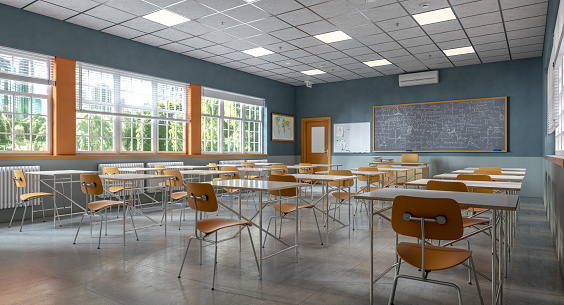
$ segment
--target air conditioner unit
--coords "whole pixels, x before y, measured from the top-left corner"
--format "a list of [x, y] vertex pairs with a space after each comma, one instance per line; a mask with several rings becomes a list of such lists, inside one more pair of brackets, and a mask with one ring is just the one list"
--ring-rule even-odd
[[428, 71], [426, 72], [413, 73], [407, 74], [399, 75], [399, 86], [402, 87], [422, 85], [439, 83], [439, 71]]

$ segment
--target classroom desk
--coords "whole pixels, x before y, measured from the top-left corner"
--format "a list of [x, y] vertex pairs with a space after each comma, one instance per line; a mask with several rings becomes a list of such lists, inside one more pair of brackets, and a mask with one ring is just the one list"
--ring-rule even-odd
[[202, 169], [207, 169], [211, 167], [207, 165], [168, 165], [164, 167], [167, 169], [174, 169], [183, 170]]
[[[113, 175], [100, 175], [100, 179], [121, 182], [123, 189], [122, 203], [123, 209], [123, 242], [125, 247], [125, 240], [126, 206], [127, 203], [126, 198], [126, 190], [130, 191], [130, 197], [132, 197], [135, 190], [140, 188], [134, 185], [146, 180], [163, 180], [163, 182], [170, 178], [174, 178], [174, 176], [166, 175], [138, 174], [117, 174]], [[150, 220], [156, 225], [162, 225], [164, 221], [165, 235], [167, 230], [167, 223], [166, 218], [167, 210], [165, 201], [163, 200], [162, 203], [164, 211], [164, 219], [159, 223], [143, 213], [142, 211], [138, 209], [132, 204], [130, 206], [131, 209]], [[166, 183], [163, 183], [163, 199], [168, 198]], [[138, 229], [144, 228], [142, 226]]]
[[193, 176], [198, 176], [198, 182], [202, 182], [201, 177], [204, 177], [204, 182], [206, 176], [220, 175], [225, 174], [230, 175], [234, 175], [236, 171], [226, 171], [206, 170], [185, 170], [179, 172], [183, 175], [187, 175], [191, 176], [190, 178], [191, 180]]
[[[456, 180], [456, 182], [463, 182], [468, 188], [491, 189], [501, 190], [513, 192], [519, 192], [521, 189], [523, 183], [515, 182], [505, 182], [485, 181], [463, 180]], [[410, 181], [405, 184], [409, 186], [426, 187], [428, 181], [446, 181], [439, 179], [418, 179], [420, 180]]]
[[393, 161], [389, 162], [385, 161], [372, 161], [370, 162], [366, 162], [370, 165], [388, 164], [393, 165], [409, 165], [427, 167], [431, 163], [429, 162], [399, 162]]
[[[524, 180], [525, 176], [511, 175], [488, 175], [493, 179], [491, 180], [502, 181], [516, 181], [520, 182]], [[454, 180], [457, 178], [458, 174], [454, 174], [446, 173], [445, 174], [441, 174], [433, 176], [433, 178], [438, 179], [450, 179]]]
[[[290, 174], [293, 176], [299, 181], [309, 180], [310, 181], [321, 182], [323, 191], [322, 195], [314, 204], [316, 204], [321, 201], [322, 203], [322, 209], [321, 209], [315, 208], [325, 215], [326, 233], [326, 240], [328, 244], [329, 228], [329, 219], [330, 217], [342, 225], [340, 229], [349, 226], [349, 233], [350, 235], [351, 212], [351, 206], [350, 202], [351, 196], [350, 187], [348, 187], [349, 200], [349, 221], [348, 225], [330, 216], [329, 182], [339, 182], [341, 181], [355, 179], [355, 176], [324, 175], [310, 174]], [[339, 193], [342, 188], [340, 187], [336, 189]], [[306, 186], [310, 186], [307, 183]], [[325, 212], [323, 209], [325, 207]]]
[[313, 170], [313, 168], [327, 168], [325, 169], [336, 167], [338, 170], [338, 167], [343, 166], [340, 164], [312, 164], [311, 166], [297, 165], [290, 165], [286, 167], [289, 169], [297, 169], [295, 170], [304, 169], [308, 169]]
[[[502, 171], [519, 171], [526, 172], [526, 168], [501, 168]], [[478, 167], [466, 167], [465, 170], [477, 170], [480, 168]]]
[[[298, 239], [299, 231], [298, 227], [299, 223], [299, 217], [295, 217], [296, 232], [295, 233], [295, 245], [291, 246], [286, 243], [272, 234], [263, 229], [263, 208], [267, 206], [271, 201], [263, 202], [262, 192], [268, 192], [303, 187], [309, 185], [305, 183], [271, 181], [255, 180], [235, 179], [229, 180], [211, 181], [210, 184], [217, 189], [235, 189], [241, 191], [254, 191], [258, 192], [259, 200], [259, 209], [253, 216], [249, 218], [242, 215], [241, 210], [241, 199], [239, 196], [239, 213], [230, 208], [226, 205], [218, 201], [223, 207], [229, 210], [243, 219], [252, 223], [259, 228], [259, 276], [262, 280], [263, 260], [291, 249], [295, 249], [296, 262], [298, 259], [298, 247], [299, 243]], [[288, 247], [275, 253], [263, 258], [263, 240], [262, 235], [263, 231], [276, 239], [287, 245]], [[258, 225], [252, 220], [258, 215], [259, 219], [259, 223]], [[297, 210], [299, 199], [296, 195], [296, 211], [300, 212]]]
[[[502, 175], [516, 175], [523, 176], [527, 173], [524, 171], [505, 171], [503, 170], [501, 171]], [[466, 169], [462, 170], [456, 170], [451, 173], [460, 174], [474, 174], [474, 170], [469, 170]]]
[[[218, 167], [249, 167], [252, 166], [248, 164], [236, 163], [230, 164], [232, 163], [224, 163], [222, 164], [218, 164]], [[270, 162], [266, 163], [255, 163], [253, 164], [257, 167], [264, 167], [268, 166], [277, 165], [283, 164], [284, 163], [273, 162]]]
[[[504, 260], [503, 255], [507, 249], [502, 249], [502, 245], [508, 246], [506, 242], [502, 242], [498, 243], [497, 240], [504, 240], [505, 234], [504, 224], [497, 225], [499, 217], [503, 222], [503, 213], [509, 211], [516, 211], [518, 204], [520, 198], [516, 195], [490, 194], [467, 192], [435, 191], [411, 189], [391, 188], [385, 189], [380, 189], [367, 193], [357, 195], [356, 198], [370, 200], [371, 210], [373, 212], [374, 204], [374, 200], [391, 202], [398, 196], [409, 196], [431, 198], [448, 198], [456, 200], [461, 208], [480, 208], [491, 209], [493, 214], [492, 220], [492, 234], [495, 235], [491, 238], [492, 244], [492, 262], [491, 266], [492, 276], [492, 304], [497, 304], [498, 293], [500, 300], [502, 304], [503, 278], [503, 266], [500, 262]], [[370, 304], [373, 304], [373, 298], [374, 270], [373, 263], [374, 259], [373, 252], [374, 245], [373, 234], [374, 225], [373, 216], [376, 214], [382, 215], [383, 210], [388, 210], [392, 207], [388, 207], [380, 210], [373, 213], [369, 220], [370, 224], [370, 261], [371, 265], [370, 272]], [[394, 268], [393, 266], [385, 272], [382, 275]], [[383, 218], [390, 220], [387, 216]]]
[[140, 173], [149, 172], [154, 172], [152, 173], [158, 172], [164, 170], [161, 168], [156, 168], [152, 167], [154, 168], [120, 168], [119, 171], [122, 172]]
[[[56, 228], [56, 220], [61, 221], [58, 209], [64, 209], [64, 207], [60, 208], [57, 205], [57, 197], [59, 195], [67, 199], [71, 203], [70, 208], [71, 209], [70, 214], [66, 214], [61, 216], [77, 214], [85, 212], [86, 208], [82, 206], [72, 199], [72, 187], [73, 183], [79, 183], [81, 180], [74, 180], [74, 176], [82, 174], [97, 174], [99, 171], [77, 170], [56, 170], [52, 171], [41, 171], [25, 172], [25, 174], [38, 177], [40, 183], [52, 190], [53, 194], [54, 212], [53, 216], [54, 220], [54, 228]], [[70, 184], [70, 197], [64, 194], [64, 184], [68, 184]], [[72, 209], [73, 205], [77, 206], [81, 212], [73, 213]], [[62, 191], [57, 191], [57, 185], [62, 185]], [[48, 182], [52, 182], [51, 186]]]
[[419, 174], [422, 178], [429, 178], [429, 162], [394, 162], [396, 161], [388, 162], [377, 162], [371, 161], [373, 162], [366, 162], [371, 166], [376, 166], [381, 164], [390, 165], [396, 165], [404, 167], [414, 167], [413, 169], [415, 174], [414, 175], [415, 179]]

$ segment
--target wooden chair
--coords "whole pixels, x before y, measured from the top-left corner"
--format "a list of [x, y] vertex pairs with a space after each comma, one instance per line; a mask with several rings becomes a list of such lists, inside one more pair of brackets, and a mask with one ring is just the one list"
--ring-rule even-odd
[[[18, 207], [23, 206], [24, 208], [20, 226], [20, 232], [22, 232], [22, 229], [28, 205], [31, 206], [31, 218], [33, 223], [34, 208], [30, 201], [36, 199], [41, 199], [42, 210], [43, 218], [43, 222], [45, 222], [45, 217], [44, 198], [47, 197], [53, 196], [53, 193], [37, 192], [27, 193], [19, 195], [20, 202], [16, 202], [12, 216], [8, 227], [10, 228], [16, 212]], [[22, 170], [13, 170], [14, 175], [13, 179], [17, 188], [23, 188], [27, 187], [27, 181], [24, 174]], [[55, 210], [54, 213], [58, 213]]]
[[[100, 223], [100, 229], [98, 247], [100, 249], [101, 236], [104, 219], [106, 220], [106, 236], [107, 234], [107, 209], [113, 206], [119, 206], [123, 205], [123, 201], [103, 200], [93, 201], [94, 196], [99, 196], [104, 193], [103, 186], [100, 177], [96, 174], [80, 174], [81, 191], [86, 195], [87, 209], [85, 213], [83, 214], [74, 239], [73, 244], [76, 244], [76, 240], [78, 236], [84, 216], [90, 216], [92, 225], [92, 216], [100, 216], [102, 219]], [[126, 212], [129, 211], [130, 218], [138, 241], [138, 238], [130, 207], [131, 202], [126, 202]], [[101, 215], [102, 210], [106, 213], [106, 217]]]
[[[184, 257], [178, 276], [180, 278], [181, 274], [188, 252], [191, 241], [195, 239], [200, 241], [200, 264], [202, 264], [202, 242], [207, 242], [215, 245], [214, 265], [212, 285], [212, 290], [214, 290], [215, 284], [215, 279], [217, 264], [217, 232], [223, 229], [231, 227], [247, 227], [257, 267], [259, 270], [259, 264], [251, 234], [249, 227], [253, 224], [250, 222], [218, 217], [198, 219], [198, 212], [216, 212], [218, 209], [218, 202], [213, 187], [207, 183], [199, 183], [187, 182], [186, 187], [189, 207], [195, 210], [195, 221], [196, 223], [194, 235], [189, 238]], [[209, 236], [215, 232], [215, 242], [205, 239]]]
[[[381, 188], [375, 185], [379, 185], [380, 181], [380, 179], [376, 179], [373, 177], [371, 177], [370, 188], [371, 191]], [[356, 170], [361, 171], [379, 171], [378, 167], [368, 166], [370, 167], [360, 167]], [[367, 177], [363, 175], [360, 175], [357, 177], [359, 181], [362, 181], [368, 183], [368, 181]], [[367, 185], [360, 188], [360, 192], [364, 192], [368, 191], [368, 185]], [[385, 174], [388, 175], [390, 174]]]
[[[397, 285], [400, 278], [453, 287], [457, 289], [459, 305], [463, 304], [460, 288], [453, 283], [428, 279], [429, 272], [448, 269], [462, 264], [468, 260], [470, 268], [473, 272], [481, 304], [484, 304], [472, 256], [472, 250], [426, 245], [426, 239], [441, 240], [456, 240], [463, 236], [463, 223], [458, 203], [454, 199], [442, 198], [423, 198], [403, 196], [397, 196], [393, 202], [392, 215], [392, 228], [398, 234], [421, 239], [421, 243], [402, 242], [396, 244], [396, 253], [399, 258], [395, 276], [388, 304], [393, 304]], [[421, 269], [421, 276], [419, 277], [401, 274], [399, 273], [402, 260], [416, 268]]]
[[[381, 187], [383, 188], [388, 187], [392, 185], [397, 185], [397, 180], [396, 176], [394, 172], [389, 172], [385, 174], [384, 174], [382, 180], [384, 184]], [[393, 166], [388, 164], [380, 164], [375, 168], [384, 170], [387, 168], [393, 168]]]
[[[350, 193], [350, 189], [350, 188], [354, 186], [354, 178], [349, 180], [337, 181], [331, 181], [327, 184], [331, 187], [338, 188], [339, 190], [333, 191], [331, 194], [332, 196], [342, 202], [343, 201], [352, 198], [359, 193]], [[328, 175], [343, 176], [352, 176], [352, 172], [349, 170], [329, 170]], [[342, 188], [349, 188], [349, 191], [340, 190]]]
[[500, 170], [489, 170], [477, 169], [479, 170], [474, 170], [473, 174], [486, 175], [502, 175], [502, 171]]
[[[187, 193], [186, 191], [182, 191], [172, 192], [172, 190], [170, 195], [171, 199], [171, 203], [181, 204], [181, 211], [179, 221], [179, 230], [181, 229], [181, 225], [183, 216], [185, 221], [185, 212]], [[164, 170], [162, 174], [167, 175], [174, 176], [174, 178], [166, 180], [167, 187], [176, 188], [184, 187], [184, 183], [182, 177], [182, 175], [179, 170]], [[171, 210], [171, 221], [172, 219], [172, 208]]]
[[501, 167], [479, 167], [479, 170], [491, 170], [502, 171]]
[[[457, 180], [483, 181], [492, 181], [491, 177], [489, 175], [473, 174], [461, 174], [457, 175]], [[485, 189], [473, 188], [472, 191], [476, 193], [487, 193], [491, 194], [495, 192], [495, 190], [493, 189]], [[479, 208], [470, 208], [466, 209], [468, 210], [475, 213], [482, 213], [486, 211], [489, 211], [489, 209]]]
[[289, 173], [287, 166], [285, 165], [279, 164], [281, 165], [272, 165], [272, 169], [282, 169], [282, 171], [278, 170], [278, 171], [275, 170], [271, 171], [271, 175], [288, 175]]
[[[401, 158], [401, 162], [404, 162], [415, 163], [419, 162], [418, 158], [418, 154], [402, 154]], [[402, 165], [405, 166], [413, 166], [411, 165]]]
[[[103, 170], [103, 174], [106, 175], [113, 175], [120, 174], [119, 169], [116, 167], [104, 167]], [[110, 193], [115, 194], [120, 192], [123, 190], [123, 186], [108, 186], [107, 189]], [[111, 184], [115, 184], [116, 180], [107, 180], [105, 181]]]
[[[299, 210], [304, 209], [311, 209], [313, 212], [317, 227], [321, 243], [323, 246], [323, 242], [317, 218], [315, 210], [315, 204], [302, 204], [298, 203], [297, 208], [295, 202], [282, 202], [283, 197], [296, 197], [298, 193], [296, 189], [292, 188], [293, 189], [288, 189], [273, 191], [269, 193], [277, 198], [278, 203], [274, 204], [274, 209], [279, 212], [280, 220], [280, 231], [278, 237], [281, 238], [283, 217], [290, 213], [295, 212], [300, 221], [302, 219], [299, 215]], [[273, 175], [269, 177], [269, 181], [292, 182], [297, 182], [296, 178], [292, 176]], [[276, 221], [277, 216], [271, 216], [267, 227], [267, 231], [269, 231], [270, 225], [273, 218], [275, 219], [275, 231], [274, 235], [276, 235], [277, 228]], [[267, 238], [269, 234], [266, 234], [264, 239], [263, 248]]]
[[[299, 167], [304, 166], [307, 168], [299, 168], [298, 171], [299, 174], [313, 174], [313, 170], [312, 163], [299, 163]], [[302, 180], [301, 182], [310, 184], [311, 186], [311, 195], [313, 199], [313, 184], [315, 184], [314, 181], [308, 180]]]
[[[251, 162], [242, 162], [243, 168], [256, 168], [255, 163]], [[245, 175], [247, 179], [258, 179], [261, 177], [258, 175], [249, 175], [247, 174]]]

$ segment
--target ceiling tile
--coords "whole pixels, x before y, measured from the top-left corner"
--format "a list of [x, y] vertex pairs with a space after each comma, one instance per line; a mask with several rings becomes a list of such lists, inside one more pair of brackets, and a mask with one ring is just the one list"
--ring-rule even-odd
[[[390, 62], [394, 63], [394, 64], [406, 62], [417, 61], [417, 58], [411, 55], [404, 55], [406, 56], [401, 56], [390, 58], [388, 58]], [[377, 67], [376, 69], [378, 69]]]
[[265, 47], [265, 48], [277, 53], [284, 52], [297, 49], [296, 47], [288, 43], [284, 42], [281, 42], [277, 43], [271, 44]]
[[256, 6], [274, 15], [275, 15], [298, 9], [303, 8], [303, 6], [297, 2], [293, 0], [262, 0], [252, 4]]
[[[362, 69], [367, 69], [373, 70], [370, 68], [365, 64], [357, 61], [357, 62], [349, 64], [344, 65], [345, 68], [352, 71], [352, 72], [357, 73], [360, 69], [362, 72]], [[365, 61], [380, 59], [382, 58], [375, 55], [374, 55], [368, 59], [362, 59]]]
[[411, 28], [400, 30], [387, 32], [390, 36], [396, 40], [408, 39], [411, 38], [418, 37], [427, 36], [423, 31], [422, 29], [418, 27], [413, 27], [415, 28]]
[[160, 8], [154, 5], [148, 3], [141, 0], [108, 0], [110, 1], [104, 2], [104, 4], [130, 13], [139, 16], [143, 16], [150, 13], [154, 12], [160, 9]]
[[245, 67], [238, 70], [240, 70], [246, 72], [252, 73], [259, 72], [264, 72], [264, 71], [260, 69], [253, 66], [251, 67]]
[[254, 66], [262, 64], [265, 64], [269, 62], [259, 58], [254, 57], [256, 58], [245, 59], [247, 60], [241, 60], [241, 62], [246, 64]]
[[360, 26], [342, 30], [344, 32], [350, 36], [356, 38], [373, 35], [380, 34], [384, 32], [376, 26], [372, 24], [368, 24]]
[[307, 37], [305, 37], [293, 40], [287, 42], [299, 48], [303, 48], [325, 44], [320, 40], [310, 36]]
[[361, 10], [366, 10], [371, 8], [383, 6], [398, 2], [395, 0], [377, 0], [370, 2], [365, 1], [367, 0], [349, 0], [350, 3], [358, 9]]
[[528, 52], [542, 51], [543, 49], [543, 45], [539, 44], [534, 45], [516, 46], [511, 47], [511, 54], [514, 54]]
[[306, 6], [310, 6], [315, 5], [320, 3], [330, 1], [328, 0], [296, 0], [299, 2], [303, 5]]
[[362, 47], [364, 45], [363, 44], [353, 39], [349, 39], [349, 40], [342, 41], [331, 43], [330, 45], [335, 48], [339, 50], [344, 50], [354, 48]]
[[496, 42], [503, 41], [507, 40], [504, 33], [497, 33], [495, 34], [487, 35], [475, 37], [470, 38], [473, 44], [473, 45], [477, 45], [482, 44]]
[[392, 19], [396, 19], [400, 17], [406, 16], [409, 14], [402, 8], [401, 4], [394, 4], [383, 6], [363, 11], [364, 14], [373, 21], [376, 22]]
[[511, 31], [528, 28], [543, 26], [545, 26], [546, 22], [546, 16], [538, 16], [536, 17], [526, 18], [518, 20], [508, 21], [510, 22], [505, 22], [505, 26], [507, 31]]
[[222, 64], [224, 66], [236, 69], [243, 68], [243, 67], [247, 67], [248, 65], [235, 61], [231, 62], [229, 62]]
[[285, 29], [269, 33], [273, 36], [276, 37], [285, 41], [296, 39], [308, 36], [308, 34], [304, 33], [304, 32], [292, 27], [292, 28]]
[[331, 32], [338, 30], [338, 28], [324, 20], [319, 20], [321, 21], [318, 21], [299, 26], [297, 27], [301, 30], [313, 36], [316, 35]]
[[505, 41], [501, 41], [490, 43], [475, 45], [474, 44], [474, 49], [479, 52], [482, 51], [494, 50], [498, 49], [507, 48], [508, 46], [507, 42], [504, 40]]
[[262, 34], [263, 32], [247, 25], [243, 24], [238, 26], [237, 26], [226, 29], [224, 32], [230, 34], [239, 38], [245, 38]]
[[313, 11], [319, 15], [326, 19], [341, 15], [346, 14], [352, 13], [356, 11], [354, 7], [353, 7], [345, 0], [335, 0], [308, 7]]
[[207, 47], [200, 49], [203, 51], [218, 55], [226, 54], [229, 53], [233, 52], [233, 50], [227, 47], [220, 45], [214, 45], [212, 46]]
[[116, 23], [119, 23], [135, 18], [136, 16], [120, 10], [104, 5], [102, 5], [87, 11], [86, 14], [102, 19]]
[[279, 68], [283, 68], [281, 66], [273, 63], [267, 63], [265, 64], [258, 65], [255, 67], [265, 70], [270, 70]]
[[542, 56], [542, 51], [536, 51], [534, 52], [530, 52], [514, 54], [514, 56], [512, 53], [512, 59], [521, 59], [525, 58], [538, 57]]
[[456, 67], [472, 65], [476, 65], [481, 63], [479, 59], [469, 59], [471, 60], [457, 61], [453, 61], [453, 63]]
[[433, 44], [433, 41], [427, 36], [420, 36], [422, 37], [417, 37], [403, 40], [399, 40], [398, 43], [402, 45], [402, 46], [406, 48], [419, 46], [422, 45], [426, 45]]
[[136, 41], [150, 45], [154, 46], [158, 46], [170, 43], [172, 41], [165, 39], [149, 34], [132, 39]]
[[371, 21], [361, 14], [357, 12], [355, 13], [339, 16], [329, 19], [328, 21], [341, 29], [344, 29], [357, 26], [364, 25], [370, 23], [371, 23]]
[[150, 32], [161, 30], [167, 27], [165, 26], [160, 24], [141, 17], [139, 17], [122, 23], [122, 25], [141, 31], [149, 33]]
[[145, 0], [145, 1], [162, 8], [166, 7], [184, 0]]
[[346, 58], [341, 58], [332, 60], [332, 62], [338, 65], [345, 66], [349, 64], [356, 63], [358, 63], [359, 62], [355, 59], [351, 57], [344, 57]]
[[450, 62], [450, 60], [446, 57], [442, 51], [435, 51], [437, 52], [432, 52], [421, 54], [416, 54], [415, 57], [420, 61], [425, 64], [427, 64], [432, 63], [430, 64], [439, 63]]
[[145, 34], [145, 33], [126, 27], [120, 25], [116, 25], [105, 29], [101, 32], [105, 32], [114, 35], [129, 39]]
[[407, 48], [410, 53], [414, 54], [418, 54], [432, 52], [440, 52], [440, 49], [434, 44], [427, 44], [429, 45], [425, 45], [410, 47]]
[[549, 0], [500, 0], [502, 9], [506, 9], [523, 6], [533, 4], [546, 2]]
[[347, 54], [351, 56], [355, 56], [369, 54], [373, 54], [374, 52], [373, 50], [367, 47], [360, 47], [358, 48], [343, 50], [343, 53]]
[[37, 0], [0, 0], [0, 3], [11, 6], [19, 8], [22, 8], [31, 3]]
[[526, 6], [509, 9], [503, 11], [504, 20], [509, 21], [538, 16], [546, 16], [548, 6], [548, 2], [544, 2], [540, 3]]
[[245, 40], [260, 46], [264, 46], [281, 42], [281, 40], [277, 38], [267, 34], [262, 34], [264, 35], [260, 35], [247, 38]]
[[498, 10], [494, 12], [477, 15], [465, 18], [460, 18], [460, 23], [466, 28], [470, 28], [475, 27], [502, 22], [501, 14]]
[[396, 49], [398, 50], [394, 50], [382, 51], [378, 53], [385, 58], [392, 58], [396, 57], [412, 55], [406, 50], [404, 49]]
[[508, 41], [510, 48], [514, 47], [515, 46], [536, 45], [542, 45], [544, 41], [544, 37], [540, 36], [536, 36], [538, 37], [533, 37], [518, 39], [514, 39], [508, 40]]
[[100, 30], [108, 27], [114, 25], [112, 22], [107, 21], [97, 18], [89, 16], [85, 14], [82, 14], [75, 16], [66, 20], [68, 22], [76, 24], [82, 26], [90, 28], [96, 30]]
[[190, 46], [197, 49], [207, 47], [213, 45], [214, 45], [214, 43], [198, 37], [193, 37], [188, 39], [180, 40], [179, 42], [186, 45]]
[[[401, 4], [409, 14], [414, 15], [412, 14], [417, 14], [436, 10], [446, 8], [450, 6], [448, 0], [409, 0], [407, 1], [402, 1]], [[423, 7], [423, 4], [429, 5], [427, 7]]]
[[322, 45], [304, 48], [307, 51], [313, 54], [319, 54], [333, 52], [337, 50], [333, 48], [328, 45], [324, 44]]
[[78, 12], [49, 3], [40, 1], [31, 4], [25, 8], [25, 10], [39, 14], [58, 19], [63, 20], [78, 14]]
[[477, 15], [488, 13], [500, 10], [497, 0], [482, 0], [468, 3], [454, 6], [454, 10], [458, 18], [462, 18]]
[[284, 67], [280, 67], [280, 68], [270, 70], [271, 72], [279, 74], [288, 73], [295, 72], [292, 70]]
[[348, 57], [348, 55], [341, 52], [335, 51], [337, 52], [333, 52], [321, 54], [320, 53], [319, 57], [323, 58], [332, 62], [332, 60], [342, 58]]
[[223, 13], [232, 17], [233, 18], [245, 23], [269, 17], [270, 14], [254, 6], [250, 5], [245, 5], [243, 6], [237, 7], [223, 12]]
[[173, 42], [173, 43], [162, 45], [158, 47], [164, 49], [178, 53], [182, 53], [187, 52], [193, 50], [193, 48], [179, 43]]
[[[47, 2], [61, 6], [65, 8], [66, 8], [80, 12], [90, 9], [98, 5], [99, 5], [99, 3], [94, 1], [88, 0], [82, 0], [78, 1], [74, 0], [44, 0]], [[28, 2], [26, 1], [22, 1], [23, 3]]]
[[303, 50], [299, 50], [299, 49], [297, 50], [288, 51], [281, 53], [284, 55], [290, 58], [297, 59], [309, 56], [311, 55], [310, 53]]
[[509, 50], [506, 48], [502, 48], [504, 49], [501, 49], [485, 51], [478, 52], [479, 57], [482, 58], [486, 57], [503, 56], [501, 55], [509, 56]]
[[198, 0], [200, 3], [219, 11], [223, 11], [229, 9], [239, 6], [247, 4], [248, 3], [243, 0], [219, 0], [221, 1], [213, 0]]
[[156, 36], [174, 41], [178, 41], [186, 39], [192, 37], [191, 35], [173, 28], [167, 28], [151, 33]]
[[441, 63], [431, 64], [427, 64], [427, 65], [429, 68], [434, 70], [439, 69], [451, 68], [455, 66], [451, 63], [449, 62], [446, 63]]
[[374, 45], [370, 45], [369, 47], [376, 52], [391, 50], [399, 49], [402, 47], [398, 43], [394, 41], [389, 41], [391, 42], [387, 42]]
[[177, 29], [190, 34], [196, 36], [216, 31], [212, 28], [195, 21], [191, 21], [189, 22], [185, 22], [178, 25], [173, 26], [173, 28]]
[[356, 74], [353, 74], [349, 75], [339, 76], [345, 80], [352, 80], [364, 78], [361, 76]]
[[458, 39], [460, 40], [456, 40], [450, 41], [437, 43], [438, 46], [443, 50], [445, 50], [455, 48], [470, 46], [471, 44], [469, 40], [467, 39]]
[[222, 30], [227, 28], [241, 24], [240, 22], [226, 15], [219, 13], [218, 14], [210, 15], [202, 18], [197, 21], [201, 22], [201, 23], [214, 28], [218, 30]]
[[469, 54], [465, 54], [453, 56], [450, 56], [449, 58], [456, 66], [456, 62], [464, 61], [469, 60], [479, 60], [477, 54], [473, 53]]
[[539, 27], [524, 29], [513, 31], [508, 31], [507, 34], [508, 39], [515, 39], [531, 37], [540, 36], [544, 36], [545, 32], [545, 27], [544, 26], [540, 27]]
[[[227, 58], [220, 56], [212, 56], [214, 57], [205, 58], [204, 60], [214, 63], [219, 64], [228, 63], [226, 62], [231, 62], [231, 60]], [[242, 69], [244, 69], [243, 67]]]
[[292, 26], [275, 17], [270, 17], [264, 19], [258, 20], [251, 23], [249, 23], [249, 25], [258, 29], [265, 32], [270, 32], [291, 27]]
[[322, 19], [317, 15], [307, 9], [303, 8], [295, 11], [288, 12], [283, 14], [277, 15], [277, 17], [286, 22], [293, 25], [300, 25], [320, 20]]
[[282, 66], [282, 62], [283, 62], [290, 59], [289, 58], [285, 56], [280, 54], [274, 53], [275, 54], [264, 55], [266, 56], [261, 56], [260, 58], [273, 63], [280, 63]]
[[[244, 40], [234, 40], [221, 44], [232, 49], [240, 51], [254, 48], [258, 47], [256, 45], [252, 44], [251, 43]], [[243, 54], [245, 53], [240, 53]]]
[[383, 30], [387, 32], [389, 31], [393, 31], [410, 28], [418, 27], [418, 25], [415, 21], [411, 16], [403, 16], [405, 17], [401, 17], [393, 19], [377, 22], [377, 25]]
[[506, 61], [510, 60], [510, 59], [509, 55], [503, 55], [501, 56], [489, 57], [485, 57], [481, 58], [482, 63], [488, 63], [495, 62]]
[[222, 44], [231, 41], [236, 40], [237, 38], [231, 35], [224, 33], [220, 31], [215, 31], [217, 32], [213, 32], [202, 35], [200, 37], [213, 42], [215, 43]]
[[307, 57], [295, 58], [295, 59], [300, 62], [307, 64], [319, 62], [324, 61], [323, 59], [317, 56], [305, 56]]
[[[222, 56], [233, 60], [235, 61], [239, 61], [249, 59], [254, 58], [254, 57], [245, 53], [238, 51], [236, 52], [235, 52], [224, 54]], [[245, 65], [247, 65], [246, 63]]]
[[504, 28], [502, 23], [495, 23], [497, 24], [492, 24], [478, 27], [470, 28], [466, 29], [466, 33], [467, 33], [469, 37], [473, 37], [480, 36], [488, 35], [496, 33], [504, 33]]
[[195, 58], [199, 58], [201, 59], [209, 57], [213, 57], [214, 55], [210, 53], [199, 50], [194, 50], [183, 53], [184, 54]]
[[422, 26], [423, 30], [428, 34], [435, 34], [452, 31], [461, 30], [462, 30], [462, 28], [459, 23], [458, 20], [448, 20], [450, 21], [445, 21], [443, 22], [430, 24]]
[[216, 11], [205, 6], [197, 2], [193, 1], [183, 1], [171, 6], [167, 7], [167, 10], [174, 12], [192, 20], [203, 17], [209, 15], [214, 14]]
[[455, 31], [442, 33], [438, 34], [430, 35], [434, 42], [441, 42], [453, 40], [463, 39], [467, 38], [466, 34], [464, 31], [460, 30], [459, 31]]
[[[371, 61], [381, 59], [383, 59], [383, 57], [377, 54], [373, 53], [374, 54], [368, 54], [355, 56], [355, 60], [356, 59], [361, 62]], [[364, 64], [364, 68], [369, 67]], [[355, 71], [356, 73], [356, 68]]]
[[362, 37], [357, 38], [357, 40], [366, 45], [372, 45], [384, 43], [394, 41], [391, 37], [386, 34], [376, 34], [378, 35], [374, 35]]

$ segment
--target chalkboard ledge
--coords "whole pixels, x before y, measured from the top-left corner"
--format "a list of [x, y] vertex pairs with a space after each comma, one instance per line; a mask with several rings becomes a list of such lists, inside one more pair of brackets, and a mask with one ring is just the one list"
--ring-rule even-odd
[[560, 155], [549, 155], [545, 156], [548, 160], [555, 164], [559, 166], [564, 167], [564, 156]]

